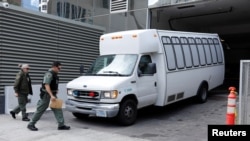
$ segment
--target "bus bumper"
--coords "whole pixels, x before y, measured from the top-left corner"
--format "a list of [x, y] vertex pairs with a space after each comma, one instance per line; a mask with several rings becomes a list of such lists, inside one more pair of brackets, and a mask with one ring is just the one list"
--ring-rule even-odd
[[99, 117], [114, 117], [118, 114], [119, 110], [119, 104], [104, 104], [90, 103], [86, 103], [70, 100], [66, 100], [65, 105], [66, 103], [66, 110], [71, 112], [74, 113], [79, 113], [86, 114]]

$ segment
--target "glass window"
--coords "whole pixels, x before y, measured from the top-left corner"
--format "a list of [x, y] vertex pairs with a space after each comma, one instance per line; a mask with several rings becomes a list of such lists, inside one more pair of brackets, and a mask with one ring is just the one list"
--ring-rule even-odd
[[199, 66], [199, 58], [197, 48], [195, 42], [193, 38], [189, 37], [188, 40], [188, 41], [190, 45], [191, 52], [192, 56], [193, 64], [195, 67]]
[[77, 20], [84, 22], [85, 22], [85, 19], [83, 18], [86, 12], [87, 11], [83, 8], [79, 6], [78, 7], [77, 16]]
[[47, 5], [42, 5], [42, 10], [47, 10]]
[[151, 57], [148, 55], [144, 55], [142, 56], [141, 57], [141, 58], [139, 62], [138, 71], [139, 74], [149, 74], [147, 70], [147, 65], [148, 63], [152, 63]]
[[62, 17], [70, 19], [73, 19], [77, 21], [86, 22], [86, 18], [91, 19], [93, 15], [93, 0], [56, 0], [52, 0], [48, 1], [48, 14], [56, 15]]
[[135, 65], [137, 61], [138, 55], [132, 54], [131, 55], [127, 54], [125, 55], [106, 55], [98, 57], [92, 65], [91, 67], [86, 74], [87, 75], [94, 75], [111, 76], [124, 76], [131, 75], [134, 69]]
[[171, 38], [174, 49], [175, 54], [176, 58], [177, 66], [178, 69], [183, 69], [185, 65], [184, 62], [184, 57], [181, 45], [178, 37], [173, 37]]
[[62, 15], [62, 3], [61, 2], [57, 2], [57, 14], [60, 18]]
[[213, 39], [215, 46], [218, 59], [218, 62], [221, 63], [223, 62], [222, 52], [219, 41], [217, 38], [215, 38]]
[[71, 3], [68, 2], [64, 3], [64, 12], [65, 18], [69, 18], [70, 12], [70, 4]]
[[109, 14], [110, 10], [109, 12], [110, 3], [110, 0], [94, 0], [94, 9], [95, 7], [93, 15], [95, 16], [98, 15], [102, 15]]
[[77, 6], [73, 4], [71, 6], [71, 17], [72, 19], [76, 19], [77, 15]]
[[200, 60], [200, 64], [202, 65], [206, 65], [205, 54], [203, 46], [200, 38], [195, 38], [195, 39], [197, 46], [199, 56]]
[[212, 63], [211, 53], [209, 43], [208, 45], [208, 40], [206, 38], [202, 38], [202, 43], [204, 47], [205, 51], [206, 59], [208, 65], [211, 65]]
[[175, 70], [176, 68], [176, 63], [174, 50], [172, 45], [170, 37], [162, 37], [162, 40], [166, 56], [167, 65], [169, 70]]
[[211, 51], [213, 63], [216, 64], [217, 62], [217, 56], [214, 43], [213, 42], [211, 38], [208, 39], [208, 40]]
[[190, 48], [188, 43], [187, 38], [183, 37], [180, 38], [180, 39], [184, 54], [185, 62], [187, 68], [192, 67], [192, 60]]

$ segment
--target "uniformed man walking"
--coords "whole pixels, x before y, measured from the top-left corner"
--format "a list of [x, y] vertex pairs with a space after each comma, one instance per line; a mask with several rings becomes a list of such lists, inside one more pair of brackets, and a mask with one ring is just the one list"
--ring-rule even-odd
[[18, 106], [15, 107], [10, 113], [14, 119], [16, 118], [16, 114], [18, 114], [21, 110], [22, 114], [22, 120], [25, 121], [30, 121], [29, 117], [28, 119], [28, 114], [26, 112], [26, 105], [28, 102], [28, 97], [29, 93], [31, 95], [33, 94], [32, 89], [31, 83], [31, 79], [29, 75], [29, 68], [30, 68], [28, 64], [21, 64], [18, 66], [22, 69], [17, 73], [14, 85], [15, 96], [18, 98]]
[[[61, 69], [61, 64], [59, 61], [55, 61], [54, 63], [53, 61], [52, 67], [49, 71], [45, 73], [43, 80], [42, 87], [41, 86], [40, 100], [38, 101], [37, 108], [32, 118], [27, 127], [29, 129], [32, 131], [36, 131], [39, 129], [35, 127], [35, 125], [49, 106], [50, 102], [50, 100], [52, 101], [56, 100], [58, 91], [58, 87], [59, 79], [58, 75], [57, 75]], [[57, 109], [51, 108], [53, 112], [58, 123], [58, 130], [69, 130], [70, 128], [70, 126], [66, 126], [64, 123], [64, 119], [62, 109]]]

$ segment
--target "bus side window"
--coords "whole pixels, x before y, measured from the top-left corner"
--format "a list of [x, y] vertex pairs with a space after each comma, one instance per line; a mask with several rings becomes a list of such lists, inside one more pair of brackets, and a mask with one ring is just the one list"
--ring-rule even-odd
[[209, 47], [208, 40], [205, 38], [200, 39], [202, 40], [202, 43], [204, 47], [206, 57], [207, 65], [211, 65], [212, 63], [212, 58], [210, 46]]
[[217, 60], [217, 56], [215, 46], [212, 39], [210, 37], [208, 40], [211, 51], [212, 55], [213, 64], [216, 64], [218, 59]]
[[200, 38], [196, 37], [195, 40], [197, 47], [200, 61], [200, 65], [204, 66], [205, 65], [206, 65], [205, 51], [204, 50], [203, 45]]
[[199, 56], [198, 52], [194, 39], [195, 38], [189, 37], [188, 40], [190, 46], [192, 57], [192, 59], [194, 67], [198, 67], [200, 63], [199, 58], [198, 54]]
[[180, 39], [184, 54], [184, 59], [185, 57], [184, 61], [185, 59], [185, 64], [187, 68], [191, 68], [193, 66], [192, 61], [193, 63], [192, 58], [191, 51], [189, 46], [188, 41], [186, 37], [181, 37]]
[[185, 68], [184, 57], [183, 51], [182, 48], [180, 41], [178, 37], [171, 37], [172, 44], [174, 49], [174, 52], [176, 55], [175, 54], [177, 66], [178, 69], [183, 69]]
[[176, 58], [174, 50], [170, 37], [166, 36], [164, 36], [163, 38], [162, 36], [162, 41], [164, 49], [166, 56], [167, 66], [168, 70], [172, 71], [175, 70], [176, 70], [176, 61], [175, 57]]
[[219, 40], [215, 38], [213, 39], [215, 46], [218, 59], [219, 64], [220, 63], [223, 63], [222, 51], [220, 46], [219, 41]]
[[151, 57], [148, 55], [145, 55], [141, 56], [141, 57], [138, 68], [138, 74], [141, 75], [148, 74], [147, 69], [147, 65], [150, 63], [152, 63]]

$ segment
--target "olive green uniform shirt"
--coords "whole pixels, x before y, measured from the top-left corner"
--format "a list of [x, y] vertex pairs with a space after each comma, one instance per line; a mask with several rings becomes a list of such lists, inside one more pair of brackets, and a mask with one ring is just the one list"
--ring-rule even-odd
[[16, 76], [14, 85], [14, 89], [15, 93], [22, 94], [33, 94], [31, 84], [31, 80], [28, 73], [25, 74], [22, 70], [20, 71], [16, 74]]

